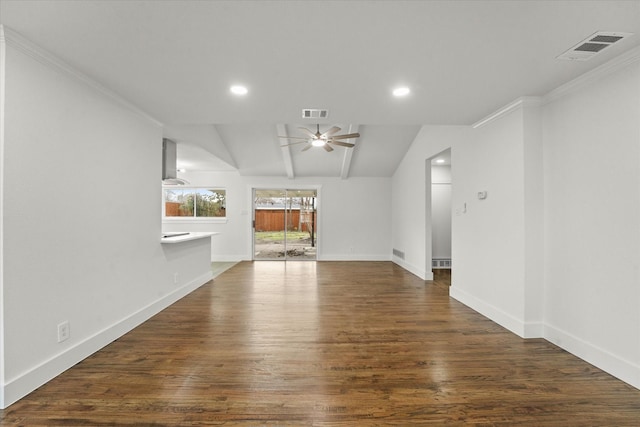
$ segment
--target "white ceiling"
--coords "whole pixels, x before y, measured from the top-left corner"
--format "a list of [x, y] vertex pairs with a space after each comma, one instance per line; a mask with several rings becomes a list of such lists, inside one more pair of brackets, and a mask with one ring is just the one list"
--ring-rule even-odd
[[[640, 1], [168, 1], [55, 1], [1, 0], [0, 22], [114, 91], [166, 125], [165, 134], [177, 140], [179, 161], [193, 163], [191, 170], [226, 170], [236, 168], [245, 175], [292, 176], [391, 176], [422, 124], [470, 125], [520, 96], [542, 95], [627, 50], [640, 45]], [[281, 150], [278, 134], [299, 135], [298, 126], [314, 130], [317, 123], [324, 129], [336, 124], [346, 132], [353, 128], [362, 133], [353, 149], [338, 147], [331, 154], [318, 147], [301, 153], [299, 145]], [[631, 32], [636, 34], [608, 48], [587, 62], [557, 60], [559, 54], [597, 31]], [[327, 108], [330, 118], [320, 121], [301, 118], [302, 108]], [[409, 86], [412, 92], [407, 98], [393, 98], [390, 90], [399, 85]], [[242, 97], [233, 96], [228, 89], [233, 84], [245, 84], [250, 92]]]

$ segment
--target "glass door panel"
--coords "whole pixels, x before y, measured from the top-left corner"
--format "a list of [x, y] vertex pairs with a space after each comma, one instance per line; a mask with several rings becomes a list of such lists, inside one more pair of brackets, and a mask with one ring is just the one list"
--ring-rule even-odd
[[254, 193], [253, 231], [254, 255], [254, 260], [315, 260], [317, 243], [317, 216], [316, 212], [317, 198], [316, 190], [257, 189], [256, 189]]
[[287, 230], [285, 242], [287, 259], [312, 260], [316, 260], [316, 230], [317, 226], [316, 215], [316, 190], [287, 190]]

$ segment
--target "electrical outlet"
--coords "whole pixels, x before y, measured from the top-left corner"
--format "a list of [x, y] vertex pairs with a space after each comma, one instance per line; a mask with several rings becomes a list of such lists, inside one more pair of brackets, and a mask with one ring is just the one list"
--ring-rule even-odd
[[65, 321], [57, 325], [58, 338], [58, 342], [62, 342], [66, 340], [70, 337], [70, 326], [69, 321]]

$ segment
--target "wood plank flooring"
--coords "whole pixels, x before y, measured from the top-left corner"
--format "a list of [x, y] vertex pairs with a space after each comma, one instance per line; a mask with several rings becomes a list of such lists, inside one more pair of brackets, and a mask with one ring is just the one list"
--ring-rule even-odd
[[3, 411], [1, 425], [34, 425], [93, 426], [111, 425], [374, 426], [440, 425], [633, 426], [640, 425], [640, 391], [620, 381], [543, 340], [523, 340], [448, 297], [448, 286], [425, 282], [389, 262], [242, 262], [126, 335]]

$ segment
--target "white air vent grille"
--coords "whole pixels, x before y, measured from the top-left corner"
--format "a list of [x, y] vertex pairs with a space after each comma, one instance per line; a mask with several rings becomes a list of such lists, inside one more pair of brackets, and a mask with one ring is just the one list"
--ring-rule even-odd
[[302, 117], [305, 118], [310, 118], [314, 119], [321, 118], [327, 118], [328, 116], [328, 110], [324, 109], [303, 109], [302, 112]]
[[584, 61], [589, 59], [607, 47], [618, 42], [624, 38], [631, 36], [634, 33], [610, 32], [597, 32], [557, 57], [559, 59], [582, 61]]
[[393, 251], [393, 255], [401, 259], [405, 259], [405, 254], [404, 252], [394, 248]]
[[596, 53], [608, 46], [607, 44], [601, 43], [592, 43], [586, 42], [588, 43], [584, 43], [579, 46], [575, 48], [575, 51], [584, 52], [592, 52]]
[[432, 259], [432, 268], [435, 269], [450, 269], [451, 267], [451, 259], [449, 258], [439, 258], [435, 259]]

